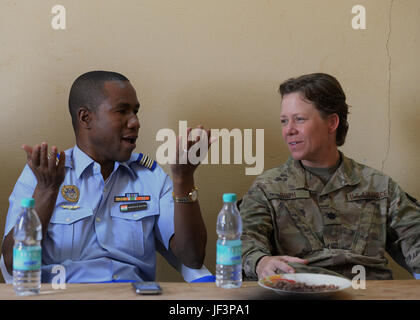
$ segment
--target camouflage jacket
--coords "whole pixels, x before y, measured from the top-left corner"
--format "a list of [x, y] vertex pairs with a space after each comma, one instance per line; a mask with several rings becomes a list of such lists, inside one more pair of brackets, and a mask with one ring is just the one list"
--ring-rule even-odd
[[420, 273], [420, 207], [418, 202], [409, 196], [389, 177], [374, 169], [358, 163], [342, 155], [342, 162], [330, 180], [324, 185], [319, 178], [303, 168], [300, 163], [291, 158], [282, 166], [268, 170], [259, 176], [245, 195], [240, 205], [240, 211], [243, 222], [243, 270], [247, 278], [256, 278], [256, 265], [259, 259], [264, 256], [288, 255], [310, 260], [308, 265], [292, 264], [297, 272], [309, 272], [339, 274], [352, 279], [356, 274], [351, 272], [354, 265], [364, 265], [366, 272], [366, 279], [392, 279], [392, 272], [386, 266], [385, 249], [400, 264], [412, 273]]

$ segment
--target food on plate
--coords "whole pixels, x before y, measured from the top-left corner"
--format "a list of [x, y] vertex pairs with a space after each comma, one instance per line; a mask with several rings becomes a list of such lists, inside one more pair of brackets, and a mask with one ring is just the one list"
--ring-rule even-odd
[[289, 279], [286, 279], [280, 276], [271, 276], [264, 282], [267, 286], [285, 291], [302, 292], [323, 292], [327, 291], [338, 290], [339, 288], [337, 285], [331, 284], [313, 285]]

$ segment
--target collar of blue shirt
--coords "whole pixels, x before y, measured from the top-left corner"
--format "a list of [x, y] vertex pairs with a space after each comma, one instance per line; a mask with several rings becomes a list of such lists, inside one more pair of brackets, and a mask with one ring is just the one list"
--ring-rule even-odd
[[[78, 179], [86, 169], [91, 165], [97, 164], [97, 170], [100, 170], [100, 165], [98, 164], [84, 152], [76, 145], [73, 149], [66, 150], [66, 155], [65, 166], [71, 168], [75, 169], [76, 175]], [[115, 162], [114, 171], [118, 169], [119, 166], [125, 167], [129, 171], [133, 178], [138, 178], [136, 171], [129, 166], [133, 163], [137, 163], [138, 154], [132, 152], [130, 159], [126, 162]]]

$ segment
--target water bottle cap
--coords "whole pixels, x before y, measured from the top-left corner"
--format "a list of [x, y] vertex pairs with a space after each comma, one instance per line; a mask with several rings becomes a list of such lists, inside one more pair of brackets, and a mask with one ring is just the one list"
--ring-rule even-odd
[[35, 203], [35, 200], [32, 198], [23, 198], [21, 201], [21, 206], [24, 207], [29, 207], [33, 208]]
[[235, 193], [227, 193], [223, 194], [223, 201], [226, 202], [236, 202], [237, 198], [237, 197]]

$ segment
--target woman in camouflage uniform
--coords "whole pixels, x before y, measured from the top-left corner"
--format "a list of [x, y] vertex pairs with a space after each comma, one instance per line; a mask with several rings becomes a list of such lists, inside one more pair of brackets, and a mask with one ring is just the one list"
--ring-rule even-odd
[[337, 274], [350, 278], [355, 276], [353, 267], [363, 265], [367, 279], [392, 279], [392, 272], [386, 267], [387, 261], [384, 255], [386, 250], [398, 262], [417, 277], [420, 273], [420, 208], [418, 202], [405, 193], [391, 178], [376, 170], [358, 163], [342, 154], [337, 147], [343, 145], [348, 130], [346, 97], [338, 81], [330, 75], [317, 73], [287, 80], [278, 88], [282, 98], [281, 125], [283, 137], [291, 153], [291, 158], [282, 166], [266, 171], [257, 178], [243, 199], [240, 210], [243, 221], [243, 270], [247, 278], [259, 278], [281, 272], [307, 272]]

